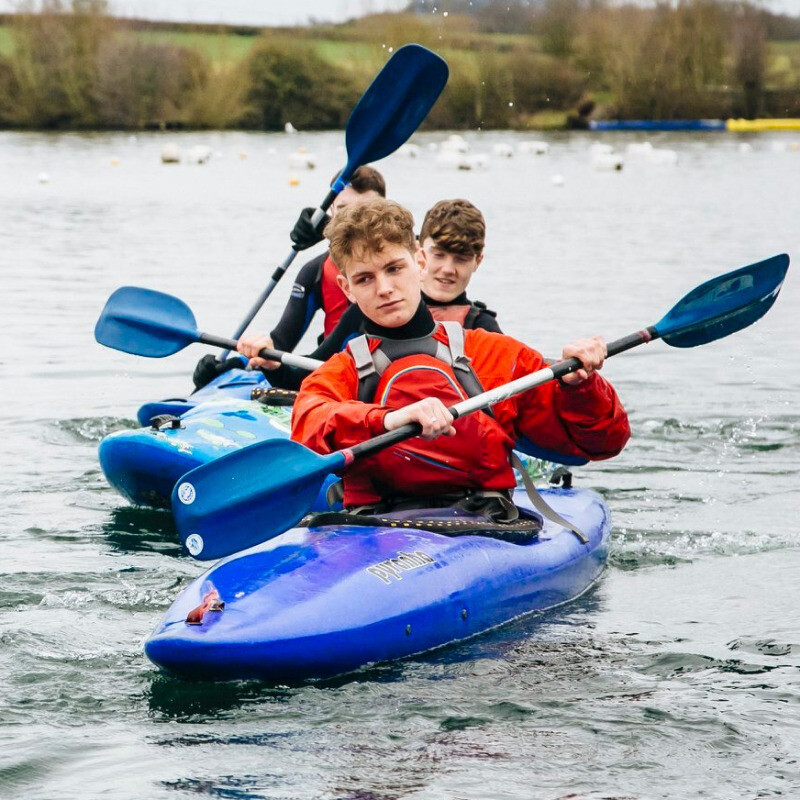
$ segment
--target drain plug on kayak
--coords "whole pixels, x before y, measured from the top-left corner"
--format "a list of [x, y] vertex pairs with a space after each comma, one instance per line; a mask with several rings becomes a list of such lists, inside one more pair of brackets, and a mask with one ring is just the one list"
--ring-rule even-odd
[[405, 630], [406, 635], [409, 636], [411, 635], [412, 629], [411, 625], [409, 624], [407, 624]]

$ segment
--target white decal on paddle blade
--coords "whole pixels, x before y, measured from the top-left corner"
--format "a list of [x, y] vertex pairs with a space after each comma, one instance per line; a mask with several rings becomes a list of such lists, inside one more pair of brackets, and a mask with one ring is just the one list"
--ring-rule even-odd
[[187, 506], [193, 503], [196, 498], [196, 494], [195, 487], [190, 482], [185, 482], [179, 485], [177, 494], [180, 501]]
[[192, 534], [187, 537], [185, 544], [188, 551], [191, 555], [196, 556], [202, 552], [204, 545], [202, 537], [197, 534]]

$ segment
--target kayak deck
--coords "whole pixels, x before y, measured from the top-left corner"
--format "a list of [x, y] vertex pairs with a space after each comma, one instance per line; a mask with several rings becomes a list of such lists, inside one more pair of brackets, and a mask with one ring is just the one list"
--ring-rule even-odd
[[[584, 530], [590, 541], [583, 545], [574, 534], [547, 520], [538, 539], [523, 545], [477, 535], [450, 537], [411, 528], [370, 528], [351, 526], [293, 529], [263, 544], [221, 561], [183, 590], [145, 645], [146, 656], [165, 670], [182, 678], [208, 680], [254, 678], [278, 682], [328, 677], [352, 671], [367, 664], [407, 657], [473, 636], [519, 616], [565, 603], [583, 593], [600, 576], [607, 556], [610, 522], [607, 507], [596, 493], [582, 489], [547, 488], [541, 492], [551, 507]], [[206, 611], [200, 624], [186, 624], [187, 615], [215, 592], [225, 608]], [[517, 492], [518, 505], [530, 507], [524, 493]]]

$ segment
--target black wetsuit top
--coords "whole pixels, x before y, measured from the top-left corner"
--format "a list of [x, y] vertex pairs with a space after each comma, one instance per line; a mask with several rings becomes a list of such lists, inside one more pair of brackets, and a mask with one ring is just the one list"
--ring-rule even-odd
[[323, 308], [321, 281], [321, 270], [329, 253], [325, 252], [303, 265], [298, 274], [282, 316], [270, 335], [276, 349], [292, 352], [310, 325], [316, 312]]

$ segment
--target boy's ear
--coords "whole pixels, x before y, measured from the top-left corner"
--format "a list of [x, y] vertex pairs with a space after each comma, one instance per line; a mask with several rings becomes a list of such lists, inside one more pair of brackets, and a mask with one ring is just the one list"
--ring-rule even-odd
[[483, 259], [483, 253], [482, 253], [476, 257], [476, 261], [475, 270], [479, 267]]
[[417, 264], [424, 275], [427, 267], [427, 254], [423, 247], [418, 244], [415, 253], [414, 257]]
[[337, 284], [351, 303], [356, 303], [354, 296], [350, 293], [348, 280], [344, 274], [340, 272], [336, 276], [336, 280]]

